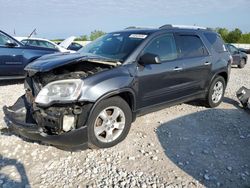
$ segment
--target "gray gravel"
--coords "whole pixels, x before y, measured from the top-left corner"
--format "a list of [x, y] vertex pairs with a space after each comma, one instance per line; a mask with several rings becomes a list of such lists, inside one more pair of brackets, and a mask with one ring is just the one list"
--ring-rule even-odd
[[[43, 145], [25, 140], [12, 134], [6, 129], [2, 109], [0, 111], [0, 187], [118, 187], [212, 187], [250, 187], [250, 115], [239, 107], [234, 93], [243, 85], [250, 88], [250, 63], [243, 69], [233, 68], [224, 101], [217, 109], [208, 109], [193, 103], [179, 105], [140, 117], [134, 123], [126, 140], [112, 148], [100, 150], [87, 150], [76, 152], [63, 151], [51, 146]], [[0, 108], [5, 104], [10, 105], [24, 92], [22, 81], [0, 82]]]

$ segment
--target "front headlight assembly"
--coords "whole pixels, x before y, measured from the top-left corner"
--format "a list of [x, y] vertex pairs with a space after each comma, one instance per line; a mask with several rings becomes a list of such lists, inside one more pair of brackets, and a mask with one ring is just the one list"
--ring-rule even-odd
[[83, 81], [80, 79], [67, 79], [69, 80], [65, 80], [55, 81], [48, 84], [44, 87], [42, 89], [38, 94], [35, 100], [36, 103], [43, 105], [47, 105], [51, 103], [60, 102], [66, 102], [75, 101], [80, 97], [83, 84]]

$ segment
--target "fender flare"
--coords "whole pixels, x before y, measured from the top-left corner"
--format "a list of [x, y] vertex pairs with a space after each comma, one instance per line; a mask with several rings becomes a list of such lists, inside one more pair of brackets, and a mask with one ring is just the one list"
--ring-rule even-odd
[[89, 115], [86, 122], [87, 122], [88, 125], [89, 119], [95, 108], [99, 102], [103, 100], [111, 97], [116, 96], [120, 94], [125, 92], [129, 92], [132, 96], [133, 98], [131, 110], [132, 112], [132, 122], [134, 122], [136, 117], [135, 108], [136, 110], [136, 97], [135, 93], [132, 89], [128, 88], [122, 88], [124, 89], [120, 89], [109, 92], [103, 95], [96, 100], [93, 104], [93, 105], [90, 110]]

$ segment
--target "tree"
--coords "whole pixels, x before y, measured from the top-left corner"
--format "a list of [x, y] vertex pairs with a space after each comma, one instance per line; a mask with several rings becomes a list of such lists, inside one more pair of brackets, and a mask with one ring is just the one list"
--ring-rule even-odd
[[83, 35], [77, 38], [76, 37], [76, 41], [88, 41], [88, 36], [87, 35]]
[[245, 33], [247, 34], [242, 34], [240, 39], [239, 42], [239, 43], [250, 44], [250, 33]]
[[229, 33], [228, 29], [224, 28], [216, 28], [216, 32], [218, 32], [221, 36], [225, 42], [227, 42], [227, 38]]
[[239, 42], [239, 41], [241, 37], [242, 33], [240, 29], [236, 28], [235, 30], [229, 32], [227, 36], [227, 42], [230, 43], [235, 43]]
[[105, 34], [105, 32], [99, 30], [95, 30], [91, 32], [90, 36], [90, 40], [92, 41], [96, 39]]

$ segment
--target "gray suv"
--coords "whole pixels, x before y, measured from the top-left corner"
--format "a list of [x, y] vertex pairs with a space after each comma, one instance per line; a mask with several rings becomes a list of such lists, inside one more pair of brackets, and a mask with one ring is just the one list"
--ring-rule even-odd
[[132, 122], [140, 115], [154, 111], [165, 106], [169, 106], [197, 99], [203, 99], [207, 107], [216, 107], [221, 103], [230, 73], [232, 58], [226, 48], [224, 43], [218, 34], [206, 28], [166, 25], [156, 29], [130, 28], [120, 31], [107, 34], [89, 44], [74, 54], [57, 54], [43, 56], [26, 67], [27, 75], [25, 82], [25, 95], [21, 96], [13, 106], [4, 107], [5, 118], [9, 126], [18, 134], [29, 139], [41, 141], [65, 149], [75, 149], [87, 146], [93, 148], [104, 148], [113, 146], [122, 141], [127, 136]]

